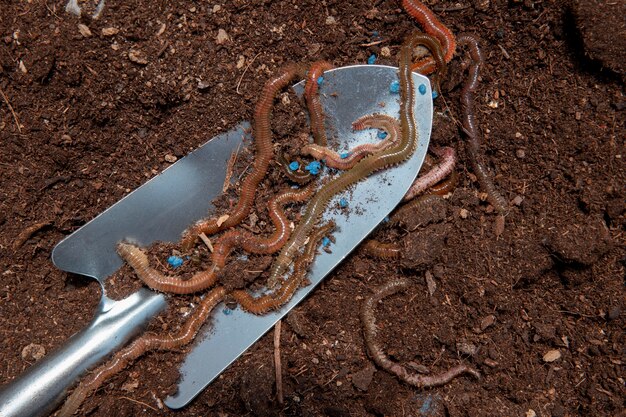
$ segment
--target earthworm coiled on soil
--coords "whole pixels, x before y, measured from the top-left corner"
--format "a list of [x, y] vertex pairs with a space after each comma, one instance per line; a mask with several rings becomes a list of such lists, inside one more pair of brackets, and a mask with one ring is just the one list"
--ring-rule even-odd
[[277, 162], [282, 169], [282, 172], [286, 175], [288, 179], [301, 185], [305, 184], [311, 181], [314, 177], [311, 173], [307, 172], [303, 172], [293, 171], [289, 168], [289, 163], [283, 154], [277, 156]]
[[211, 257], [212, 265], [207, 269], [196, 273], [188, 280], [184, 280], [177, 276], [166, 275], [149, 266], [148, 258], [143, 250], [131, 244], [122, 242], [118, 246], [118, 253], [135, 271], [138, 277], [150, 288], [157, 291], [179, 294], [187, 294], [203, 290], [212, 286], [217, 280], [219, 271], [225, 266], [227, 257], [235, 247], [241, 247], [248, 252], [260, 254], [270, 254], [279, 250], [289, 238], [291, 231], [288, 220], [281, 207], [288, 202], [301, 202], [313, 196], [315, 189], [312, 185], [303, 189], [297, 190], [288, 189], [270, 200], [268, 205], [270, 217], [275, 227], [275, 231], [267, 238], [256, 236], [245, 231], [235, 230], [228, 231], [217, 240]]
[[260, 296], [256, 298], [244, 290], [237, 290], [232, 293], [233, 298], [241, 305], [244, 310], [257, 315], [262, 315], [272, 310], [279, 308], [290, 300], [303, 281], [308, 271], [308, 267], [314, 258], [318, 242], [336, 226], [332, 221], [315, 229], [305, 247], [303, 254], [298, 257], [294, 263], [294, 270], [290, 278], [280, 287], [272, 293]]
[[471, 164], [481, 187], [487, 193], [489, 202], [493, 205], [497, 212], [502, 216], [506, 215], [508, 211], [507, 207], [507, 203], [503, 196], [497, 191], [491, 179], [488, 171], [481, 161], [480, 146], [476, 124], [473, 105], [473, 94], [478, 85], [480, 67], [484, 64], [484, 60], [476, 38], [471, 35], [463, 35], [459, 37], [459, 44], [468, 46], [472, 63], [469, 70], [469, 75], [468, 79], [464, 85], [461, 94], [461, 102], [463, 114], [463, 128], [468, 138], [468, 147]]
[[432, 186], [443, 180], [445, 178], [452, 172], [456, 163], [456, 153], [454, 149], [450, 147], [443, 147], [439, 148], [431, 148], [432, 151], [442, 160], [432, 168], [424, 175], [417, 178], [411, 186], [403, 198], [403, 201], [408, 201], [427, 190]]
[[355, 167], [329, 182], [319, 190], [306, 207], [305, 212], [299, 224], [273, 264], [268, 281], [268, 287], [275, 287], [291, 263], [297, 251], [301, 248], [332, 197], [349, 186], [365, 178], [374, 172], [405, 161], [412, 155], [417, 145], [417, 132], [413, 113], [414, 93], [412, 74], [410, 68], [411, 46], [412, 36], [402, 46], [400, 53], [399, 74], [401, 101], [400, 105], [401, 137], [397, 144], [380, 152], [366, 157], [357, 163]]
[[217, 274], [224, 265], [220, 265], [214, 261], [208, 269], [197, 272], [188, 280], [183, 281], [179, 276], [170, 276], [163, 274], [155, 269], [150, 267], [148, 257], [142, 249], [132, 244], [124, 242], [120, 242], [117, 246], [117, 251], [120, 256], [135, 272], [140, 279], [150, 288], [158, 291], [179, 294], [187, 294], [205, 289], [213, 285], [217, 280]]
[[273, 155], [272, 137], [270, 126], [270, 117], [274, 99], [278, 92], [285, 87], [295, 78], [304, 76], [305, 69], [304, 65], [291, 63], [279, 70], [278, 74], [269, 80], [265, 85], [255, 108], [254, 117], [254, 132], [256, 148], [256, 153], [253, 166], [253, 171], [244, 179], [239, 199], [236, 206], [227, 219], [220, 224], [217, 217], [204, 220], [190, 227], [185, 233], [181, 242], [183, 250], [188, 250], [196, 243], [198, 233], [205, 233], [210, 235], [237, 225], [249, 214], [258, 185], [265, 176]]
[[88, 377], [83, 380], [66, 400], [57, 417], [68, 417], [73, 415], [87, 397], [95, 391], [108, 379], [119, 372], [146, 352], [154, 350], [172, 350], [185, 345], [192, 341], [212, 310], [225, 296], [226, 290], [222, 287], [216, 287], [203, 298], [198, 307], [176, 335], [159, 335], [151, 333], [141, 336], [125, 348], [114, 355], [110, 361], [93, 371]]
[[382, 150], [394, 144], [400, 136], [400, 126], [398, 120], [390, 116], [381, 114], [370, 114], [359, 118], [352, 124], [353, 130], [363, 130], [367, 128], [376, 128], [384, 130], [388, 135], [385, 139], [377, 143], [369, 143], [356, 146], [349, 151], [347, 157], [343, 158], [340, 154], [327, 147], [314, 144], [309, 144], [302, 148], [301, 152], [306, 155], [309, 155], [318, 160], [324, 160], [326, 165], [332, 168], [342, 170], [347, 170], [352, 168], [362, 159], [366, 156]]
[[424, 4], [417, 0], [403, 0], [402, 5], [409, 15], [410, 15], [417, 21], [427, 34], [435, 37], [441, 43], [444, 53], [445, 63], [450, 62], [454, 54], [456, 47], [456, 43], [455, 38], [450, 29], [445, 26]]
[[310, 65], [306, 80], [304, 92], [304, 96], [306, 100], [309, 113], [311, 128], [315, 144], [325, 147], [327, 146], [327, 140], [325, 126], [324, 122], [325, 118], [319, 95], [319, 88], [318, 79], [322, 76], [324, 72], [333, 68], [332, 64], [326, 61], [318, 61]]
[[385, 353], [376, 341], [377, 330], [375, 320], [375, 307], [379, 301], [398, 292], [406, 290], [410, 285], [410, 281], [406, 279], [394, 279], [377, 288], [371, 296], [367, 297], [362, 306], [360, 313], [360, 317], [363, 325], [365, 342], [369, 355], [375, 363], [383, 369], [396, 376], [401, 380], [413, 386], [420, 388], [439, 386], [444, 385], [461, 374], [470, 374], [476, 378], [480, 378], [479, 372], [470, 366], [464, 365], [458, 365], [442, 373], [433, 375], [422, 375], [409, 372], [405, 367], [392, 361]]

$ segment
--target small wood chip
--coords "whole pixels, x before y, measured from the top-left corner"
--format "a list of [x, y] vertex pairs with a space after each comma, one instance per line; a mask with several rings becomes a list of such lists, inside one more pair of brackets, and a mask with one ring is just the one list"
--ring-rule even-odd
[[431, 296], [433, 295], [437, 287], [436, 283], [431, 272], [426, 270], [425, 275], [425, 279], [427, 286], [430, 297]]
[[85, 25], [81, 23], [82, 24], [78, 24], [78, 27], [79, 31], [83, 37], [87, 38], [92, 36], [92, 34], [89, 28]]
[[119, 29], [114, 27], [110, 27], [106, 28], [103, 28], [101, 32], [103, 36], [113, 36], [119, 33]]
[[166, 162], [171, 163], [173, 163], [177, 161], [177, 157], [175, 156], [170, 154], [166, 154], [164, 158]]
[[209, 238], [207, 237], [205, 233], [200, 233], [199, 236], [208, 248], [211, 253], [213, 253], [214, 250], [211, 242]]
[[496, 320], [496, 317], [493, 315], [489, 315], [487, 316], [481, 320], [481, 323], [480, 326], [482, 332], [494, 324]]
[[220, 227], [230, 216], [227, 214], [220, 216], [217, 221], [217, 226]]
[[134, 392], [139, 385], [139, 384], [138, 380], [132, 380], [122, 385], [121, 389], [124, 391], [129, 392]]
[[496, 217], [496, 220], [494, 226], [494, 231], [496, 236], [499, 236], [504, 232], [505, 228], [505, 217], [501, 215], [500, 215]]
[[550, 363], [555, 361], [559, 359], [561, 356], [560, 350], [556, 349], [555, 350], [551, 350], [545, 353], [543, 357], [544, 362]]
[[147, 65], [148, 61], [147, 57], [143, 51], [136, 49], [131, 49], [128, 54], [129, 59], [133, 62], [142, 65]]
[[216, 38], [216, 43], [219, 44], [223, 44], [230, 40], [230, 39], [227, 33], [224, 29], [219, 29]]

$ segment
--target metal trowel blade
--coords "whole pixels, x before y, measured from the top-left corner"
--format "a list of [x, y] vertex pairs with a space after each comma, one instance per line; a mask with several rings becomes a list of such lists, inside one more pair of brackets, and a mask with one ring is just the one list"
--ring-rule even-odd
[[[271, 328], [321, 282], [399, 203], [416, 177], [424, 160], [429, 143], [433, 113], [432, 94], [429, 80], [421, 75], [413, 74], [415, 93], [414, 111], [418, 133], [418, 146], [411, 158], [403, 164], [375, 174], [335, 197], [324, 214], [324, 221], [332, 219], [338, 225], [334, 235], [336, 243], [331, 245], [332, 253], [323, 252], [316, 257], [308, 276], [311, 284], [297, 292], [288, 304], [279, 310], [262, 316], [258, 316], [247, 313], [238, 308], [231, 310], [220, 304], [215, 310], [210, 323], [202, 331], [180, 369], [181, 376], [176, 393], [165, 400], [166, 406], [176, 409], [185, 406], [234, 361]], [[377, 65], [360, 65], [340, 68], [325, 72], [320, 88], [320, 92], [327, 122], [329, 137], [337, 138], [339, 151], [346, 151], [359, 144], [378, 141], [376, 130], [353, 132], [351, 126], [353, 121], [366, 114], [380, 113], [399, 118], [399, 94], [395, 93], [392, 84], [398, 81], [397, 68]], [[348, 203], [345, 209], [337, 209], [342, 198]], [[303, 82], [293, 87], [302, 95]]]

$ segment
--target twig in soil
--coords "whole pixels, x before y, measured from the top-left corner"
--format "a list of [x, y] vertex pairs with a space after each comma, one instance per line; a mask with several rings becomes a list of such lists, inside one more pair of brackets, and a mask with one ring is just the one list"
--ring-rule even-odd
[[20, 248], [30, 237], [38, 231], [47, 226], [51, 224], [51, 222], [47, 221], [45, 222], [37, 223], [26, 228], [21, 232], [15, 240], [13, 244], [13, 249], [16, 250]]
[[169, 46], [170, 46], [169, 41], [165, 41], [164, 45], [161, 48], [158, 52], [157, 54], [157, 58], [160, 58]]
[[448, 12], [459, 11], [464, 10], [470, 8], [470, 4], [464, 5], [460, 3], [456, 4], [451, 6], [435, 6], [434, 5], [433, 10], [439, 12]]
[[212, 244], [210, 240], [206, 235], [205, 233], [200, 233], [199, 236], [208, 248], [211, 253], [215, 252]]
[[419, 388], [439, 386], [446, 384], [458, 376], [465, 373], [472, 375], [476, 378], [480, 378], [478, 371], [473, 368], [466, 365], [458, 365], [442, 373], [431, 375], [423, 375], [409, 372], [405, 367], [390, 360], [376, 341], [377, 328], [376, 328], [374, 311], [375, 307], [379, 301], [400, 291], [406, 290], [410, 285], [409, 279], [394, 279], [376, 289], [374, 293], [365, 300], [360, 311], [360, 315], [364, 330], [364, 335], [367, 348], [369, 355], [377, 365], [407, 383]]
[[148, 408], [156, 412], [158, 412], [158, 410], [144, 402], [137, 400], [124, 396], [120, 396], [119, 399], [125, 399], [132, 402], [139, 404]]
[[68, 183], [67, 182], [72, 178], [68, 176], [55, 176], [45, 181], [43, 185], [39, 190], [39, 192], [40, 192], [60, 182]]
[[236, 88], [236, 93], [239, 94], [240, 94], [239, 89], [241, 83], [244, 76], [249, 68], [253, 63], [256, 59], [261, 53], [257, 53], [253, 58], [248, 64], [244, 70], [238, 81]]
[[282, 405], [284, 401], [283, 400], [282, 370], [281, 362], [280, 349], [281, 323], [283, 322], [280, 320], [275, 324], [274, 337], [274, 351], [275, 373], [276, 383], [277, 397], [278, 403]]
[[239, 144], [237, 148], [231, 155], [227, 163], [225, 179], [223, 185], [222, 192], [225, 193], [229, 189], [234, 168], [238, 155], [240, 148]]
[[368, 47], [377, 45], [387, 41], [388, 40], [382, 39], [384, 40], [380, 40], [367, 43], [359, 44], [359, 46]]
[[7, 97], [1, 88], [0, 89], [0, 94], [1, 94], [11, 113], [13, 117], [19, 133], [21, 133], [21, 126], [18, 117], [10, 103]]

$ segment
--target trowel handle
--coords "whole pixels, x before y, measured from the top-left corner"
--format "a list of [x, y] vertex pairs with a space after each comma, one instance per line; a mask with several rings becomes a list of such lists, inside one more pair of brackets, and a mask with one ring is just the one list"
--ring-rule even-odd
[[115, 303], [104, 296], [95, 317], [88, 327], [71, 337], [65, 345], [49, 354], [6, 385], [0, 388], [0, 417], [35, 417], [47, 415], [57, 407], [64, 398], [67, 391], [81, 374], [104, 359], [110, 354], [123, 346], [147, 324], [149, 320], [166, 307], [165, 297], [144, 288], [125, 299]]

